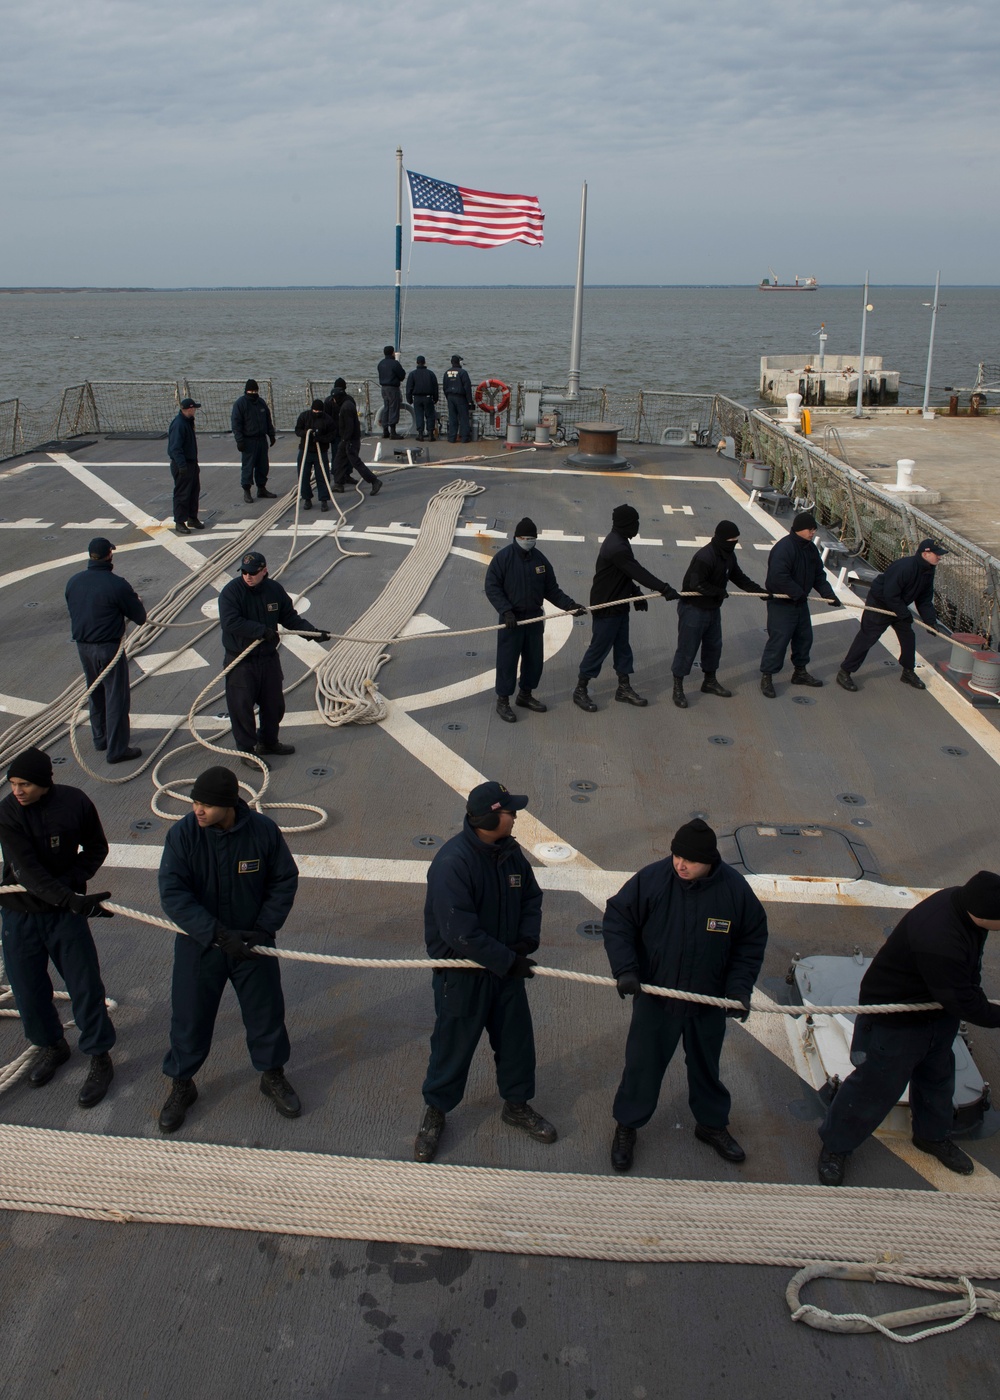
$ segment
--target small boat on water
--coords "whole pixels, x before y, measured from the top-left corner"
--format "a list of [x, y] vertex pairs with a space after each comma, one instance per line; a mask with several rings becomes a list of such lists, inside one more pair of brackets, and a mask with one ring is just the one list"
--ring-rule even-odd
[[780, 283], [774, 270], [769, 267], [769, 275], [759, 282], [759, 290], [766, 291], [817, 291], [818, 283], [815, 277], [803, 277], [795, 276], [793, 283]]

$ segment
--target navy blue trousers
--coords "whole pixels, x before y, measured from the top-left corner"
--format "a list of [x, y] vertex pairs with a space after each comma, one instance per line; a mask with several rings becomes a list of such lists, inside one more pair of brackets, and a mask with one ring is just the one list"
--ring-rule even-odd
[[[102, 683], [91, 694], [88, 702], [91, 727], [95, 747], [99, 750], [107, 749], [108, 761], [119, 759], [130, 746], [130, 684], [127, 658], [123, 655]], [[119, 642], [103, 643], [77, 643], [78, 654], [84, 671], [88, 687], [111, 661], [119, 647]]]
[[50, 958], [65, 983], [71, 1002], [73, 1017], [79, 1031], [79, 1047], [84, 1054], [95, 1055], [109, 1051], [116, 1042], [116, 1033], [108, 1014], [97, 952], [87, 919], [69, 912], [31, 913], [4, 910], [2, 918], [2, 949], [6, 971], [27, 1040], [36, 1047], [54, 1046], [65, 1034], [53, 998], [53, 988], [47, 967]]
[[464, 397], [448, 394], [446, 396], [448, 411], [448, 441], [455, 442], [460, 435], [462, 442], [471, 441], [471, 434], [469, 412], [469, 406]]
[[384, 407], [378, 416], [384, 430], [388, 430], [399, 423], [402, 398], [400, 389], [398, 385], [390, 386], [382, 385], [381, 392]]
[[683, 679], [688, 675], [700, 648], [701, 652], [701, 670], [706, 673], [716, 673], [721, 659], [722, 643], [721, 608], [704, 608], [681, 601], [678, 605], [678, 643], [671, 669], [674, 677]]
[[535, 1053], [532, 1023], [524, 980], [498, 978], [491, 973], [457, 970], [433, 973], [436, 1020], [431, 1039], [431, 1054], [422, 1090], [425, 1103], [447, 1113], [454, 1109], [463, 1097], [474, 1054], [485, 1028], [494, 1054], [498, 1088], [503, 1099], [522, 1104], [535, 1097]]
[[713, 1008], [690, 1015], [677, 1015], [661, 1005], [661, 998], [640, 993], [635, 996], [626, 1049], [625, 1069], [613, 1104], [613, 1116], [619, 1124], [637, 1129], [646, 1125], [655, 1111], [663, 1078], [679, 1042], [683, 1040], [689, 1091], [689, 1104], [696, 1123], [709, 1128], [720, 1128], [728, 1125], [731, 1096], [719, 1077], [720, 1056], [726, 1029], [725, 1011]]
[[864, 610], [861, 616], [859, 629], [842, 664], [842, 669], [850, 675], [859, 669], [871, 648], [890, 626], [895, 631], [900, 647], [900, 665], [905, 669], [914, 670], [916, 660], [914, 628], [911, 621], [903, 619], [898, 621]]
[[[260, 654], [256, 650], [231, 671], [225, 678], [226, 700], [236, 747], [244, 751], [252, 750], [257, 742], [258, 727], [254, 712], [255, 706], [259, 707], [259, 740], [264, 746], [271, 747], [277, 744], [279, 727], [285, 712], [285, 702], [282, 690], [283, 676], [279, 659], [276, 653]], [[227, 651], [224, 664], [229, 665], [236, 657]]]
[[419, 395], [415, 394], [412, 403], [413, 415], [416, 434], [428, 437], [432, 436], [434, 429], [435, 412], [433, 400], [430, 395]]
[[209, 1055], [218, 1011], [227, 982], [231, 982], [239, 1003], [252, 1065], [260, 1072], [284, 1067], [290, 1056], [290, 1046], [284, 1019], [284, 1004], [278, 960], [265, 956], [236, 962], [214, 945], [206, 948], [188, 936], [178, 935], [175, 940], [171, 1001], [170, 1047], [163, 1061], [163, 1073], [171, 1078], [192, 1078]]
[[173, 518], [176, 523], [183, 523], [192, 519], [197, 519], [200, 495], [200, 470], [197, 463], [189, 463], [183, 468], [179, 468], [171, 461], [170, 468], [174, 483], [173, 496]]
[[316, 450], [312, 448], [306, 453], [305, 458], [300, 464], [300, 497], [307, 501], [312, 501], [312, 481], [315, 477], [316, 493], [321, 501], [330, 499], [330, 492], [327, 485], [329, 470], [328, 450], [325, 446], [320, 449], [322, 456], [322, 467]]
[[945, 1016], [923, 1024], [907, 1026], [892, 1025], [861, 1014], [855, 1024], [851, 1054], [852, 1062], [865, 1058], [842, 1084], [833, 1100], [819, 1132], [827, 1151], [846, 1154], [856, 1149], [877, 1129], [908, 1085], [913, 1136], [935, 1142], [943, 1141], [953, 1129], [955, 1070], [953, 1044], [960, 1023], [957, 1017]]
[[258, 491], [266, 486], [269, 474], [268, 441], [266, 435], [245, 440], [241, 460], [241, 487], [246, 490], [256, 483]]
[[510, 697], [514, 692], [518, 665], [520, 659], [520, 690], [533, 691], [540, 681], [543, 668], [543, 652], [544, 624], [540, 622], [537, 626], [521, 626], [514, 630], [504, 629], [497, 634], [496, 692], [498, 696]]
[[761, 673], [773, 675], [779, 673], [783, 667], [787, 648], [790, 641], [792, 666], [796, 668], [805, 668], [810, 660], [813, 631], [807, 601], [793, 604], [769, 601], [767, 605], [767, 622], [768, 640], [765, 646], [760, 665]]
[[332, 472], [335, 485], [343, 485], [351, 471], [356, 471], [361, 478], [371, 484], [376, 478], [360, 456], [360, 434], [355, 439], [339, 439], [333, 461]]
[[629, 614], [627, 609], [620, 614], [609, 612], [592, 614], [592, 640], [580, 664], [579, 675], [592, 680], [598, 676], [608, 653], [612, 651], [614, 669], [617, 675], [631, 675], [634, 668], [634, 659], [629, 640]]

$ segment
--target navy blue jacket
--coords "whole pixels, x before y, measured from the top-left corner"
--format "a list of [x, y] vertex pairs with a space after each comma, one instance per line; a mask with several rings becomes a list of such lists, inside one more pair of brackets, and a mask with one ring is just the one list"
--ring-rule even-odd
[[512, 836], [493, 844], [481, 841], [466, 817], [462, 830], [439, 850], [428, 869], [423, 931], [428, 952], [433, 959], [471, 958], [499, 977], [505, 976], [515, 960], [514, 945], [523, 953], [530, 953], [539, 947], [542, 895], [532, 869], [519, 844]]
[[238, 447], [244, 442], [266, 436], [273, 442], [275, 437], [275, 432], [269, 406], [262, 396], [249, 396], [245, 394], [235, 401], [231, 413], [231, 427]]
[[430, 397], [435, 404], [439, 400], [439, 387], [436, 375], [425, 366], [417, 366], [407, 375], [405, 393], [406, 401], [412, 404], [414, 396]]
[[395, 387], [402, 383], [406, 376], [406, 372], [398, 360], [394, 357], [385, 356], [379, 363], [377, 368], [379, 383], [381, 387]]
[[179, 470], [198, 464], [197, 440], [194, 421], [179, 411], [171, 423], [168, 431], [167, 450], [170, 462]]
[[626, 600], [622, 608], [605, 608], [598, 616], [616, 616], [628, 611], [628, 600], [642, 596], [636, 583], [641, 583], [653, 591], [662, 592], [668, 585], [654, 576], [636, 561], [629, 538], [612, 528], [601, 544], [590, 594], [590, 604], [605, 603], [620, 599]]
[[[288, 593], [280, 583], [268, 577], [254, 587], [249, 587], [240, 575], [225, 586], [219, 596], [219, 613], [225, 652], [231, 655], [240, 653], [255, 639], [262, 638], [269, 629], [276, 631], [279, 624], [290, 630], [325, 630], [300, 617], [295, 611]], [[251, 657], [276, 654], [278, 640], [264, 641], [251, 653]]]
[[73, 786], [55, 784], [35, 803], [22, 807], [11, 792], [0, 803], [0, 842], [3, 852], [3, 885], [23, 884], [30, 893], [0, 896], [3, 908], [31, 913], [49, 912], [65, 907], [71, 893], [82, 893], [108, 855], [109, 848], [96, 807], [87, 795]]
[[741, 589], [751, 592], [764, 592], [762, 588], [745, 574], [737, 561], [735, 552], [728, 552], [718, 547], [713, 541], [697, 550], [684, 576], [681, 592], [696, 592], [701, 596], [681, 598], [679, 606], [689, 604], [705, 610], [718, 609], [728, 596], [727, 585], [730, 581]]
[[[769, 593], [789, 595], [792, 603], [805, 605], [809, 592], [814, 590], [826, 599], [835, 600], [836, 594], [827, 579], [821, 557], [814, 543], [791, 532], [778, 541], [770, 551], [764, 589]], [[777, 602], [788, 602], [788, 599], [778, 598]]]
[[73, 641], [80, 643], [103, 643], [120, 642], [128, 619], [141, 626], [146, 620], [146, 610], [131, 585], [124, 579], [114, 574], [112, 560], [89, 560], [87, 569], [71, 576], [66, 585], [65, 598], [70, 613]]
[[[640, 869], [608, 902], [603, 921], [604, 942], [613, 975], [637, 971], [642, 982], [710, 995], [748, 1000], [763, 962], [768, 933], [765, 911], [744, 877], [721, 860], [703, 880], [681, 881], [669, 857]], [[655, 998], [673, 1015], [692, 1015], [710, 1009], [668, 998]]]
[[542, 602], [546, 599], [559, 608], [568, 611], [580, 606], [559, 587], [550, 562], [536, 547], [526, 552], [515, 542], [505, 547], [494, 556], [488, 568], [485, 581], [485, 590], [487, 598], [500, 615], [511, 610], [520, 618], [543, 616]]
[[344, 443], [357, 449], [360, 444], [361, 434], [361, 425], [356, 403], [353, 397], [340, 390], [331, 397], [333, 406], [331, 414], [337, 425], [337, 435]]
[[328, 447], [337, 435], [336, 425], [326, 411], [314, 411], [310, 408], [305, 410], [298, 416], [294, 430], [300, 441], [299, 457], [301, 461], [301, 446], [304, 442], [306, 432], [312, 430], [314, 437], [310, 444], [310, 451], [314, 453], [317, 440], [320, 447]]
[[283, 925], [292, 907], [298, 883], [298, 869], [276, 822], [252, 810], [239, 799], [235, 825], [228, 831], [200, 827], [191, 812], [168, 830], [159, 869], [159, 891], [163, 912], [193, 939], [206, 947], [212, 944], [220, 928], [262, 932], [272, 937]]
[[895, 561], [873, 582], [867, 600], [874, 607], [895, 612], [898, 617], [905, 619], [909, 614], [910, 604], [916, 604], [917, 611], [922, 620], [932, 627], [937, 627], [937, 617], [933, 602], [935, 567], [929, 564], [918, 554]]
[[446, 397], [451, 396], [465, 398], [469, 405], [473, 406], [474, 402], [470, 377], [465, 369], [461, 367], [451, 367], [443, 374], [443, 387]]
[[979, 1026], [1000, 1027], [1000, 1008], [989, 1001], [981, 989], [981, 969], [987, 930], [979, 928], [967, 916], [956, 899], [961, 887], [949, 887], [936, 892], [905, 913], [877, 953], [862, 979], [859, 1003], [871, 1005], [899, 1002], [941, 1001], [944, 1011], [917, 1013], [890, 1013], [873, 1018], [882, 1024], [897, 1026], [918, 1024], [953, 1016]]

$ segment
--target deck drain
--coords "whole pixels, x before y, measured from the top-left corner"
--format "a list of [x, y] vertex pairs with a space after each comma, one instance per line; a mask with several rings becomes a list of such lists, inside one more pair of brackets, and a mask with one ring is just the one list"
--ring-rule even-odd
[[219, 720], [228, 721], [230, 717], [228, 712], [216, 712], [214, 717]]
[[579, 936], [590, 939], [600, 939], [603, 935], [603, 927], [602, 923], [592, 920], [586, 920], [578, 924], [576, 931]]
[[329, 776], [332, 770], [328, 767], [320, 765], [307, 769], [309, 776], [317, 778], [323, 778]]
[[793, 698], [792, 704], [793, 703], [800, 705], [814, 705], [816, 702], [813, 698], [804, 696], [797, 696]]
[[575, 803], [589, 803], [590, 799], [588, 796], [580, 793], [574, 793], [570, 800]]
[[574, 780], [569, 785], [574, 792], [587, 793], [597, 790], [598, 785], [590, 780]]
[[868, 819], [860, 817], [850, 819], [850, 824], [860, 828], [872, 827], [872, 822]]
[[47, 534], [42, 536], [43, 540], [51, 541], [55, 540], [59, 538], [56, 534]]
[[23, 607], [29, 609], [37, 608], [41, 604], [36, 601], [30, 601], [23, 604]]
[[152, 820], [148, 819], [140, 819], [131, 823], [131, 830], [138, 833], [143, 833], [151, 831], [155, 828]]
[[534, 854], [541, 860], [549, 862], [561, 862], [571, 860], [576, 854], [574, 848], [567, 844], [559, 842], [540, 842], [533, 847]]
[[465, 723], [457, 721], [451, 721], [445, 723], [443, 727], [447, 732], [460, 732], [466, 730], [467, 727]]
[[951, 756], [960, 757], [967, 756], [968, 751], [962, 747], [951, 745], [944, 745], [941, 750], [944, 754]]
[[478, 652], [474, 650], [464, 652], [466, 657], [476, 657], [478, 654]]
[[723, 735], [713, 735], [708, 737], [708, 742], [716, 745], [723, 746], [733, 745], [734, 741], [731, 737]]
[[53, 756], [51, 759], [51, 763], [56, 766], [65, 764], [68, 759], [64, 756]]
[[837, 801], [845, 805], [856, 806], [862, 806], [866, 805], [866, 799], [860, 794], [848, 792], [836, 794]]
[[435, 848], [440, 847], [443, 843], [442, 839], [434, 835], [424, 834], [413, 838], [411, 844], [423, 848]]

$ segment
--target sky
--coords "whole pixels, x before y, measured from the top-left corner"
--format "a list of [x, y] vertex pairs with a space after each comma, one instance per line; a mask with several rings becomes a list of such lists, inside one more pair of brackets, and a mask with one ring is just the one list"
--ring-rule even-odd
[[194, 0], [0, 0], [0, 189], [0, 286], [148, 286], [367, 285], [391, 283], [394, 263], [395, 149], [401, 144], [407, 167], [443, 180], [487, 190], [538, 195], [546, 217], [545, 246], [479, 250], [411, 243], [404, 192], [404, 270], [412, 284], [567, 284], [575, 279], [581, 182], [588, 181], [587, 282], [607, 284], [753, 283], [773, 267], [781, 280], [812, 274], [824, 283], [859, 283], [870, 266], [874, 282], [927, 284], [940, 266], [945, 283], [999, 283], [997, 147], [1000, 31], [980, 5], [909, 0], [821, 5], [812, 0], [661, 0], [585, 6], [577, 0], [384, 4]]

